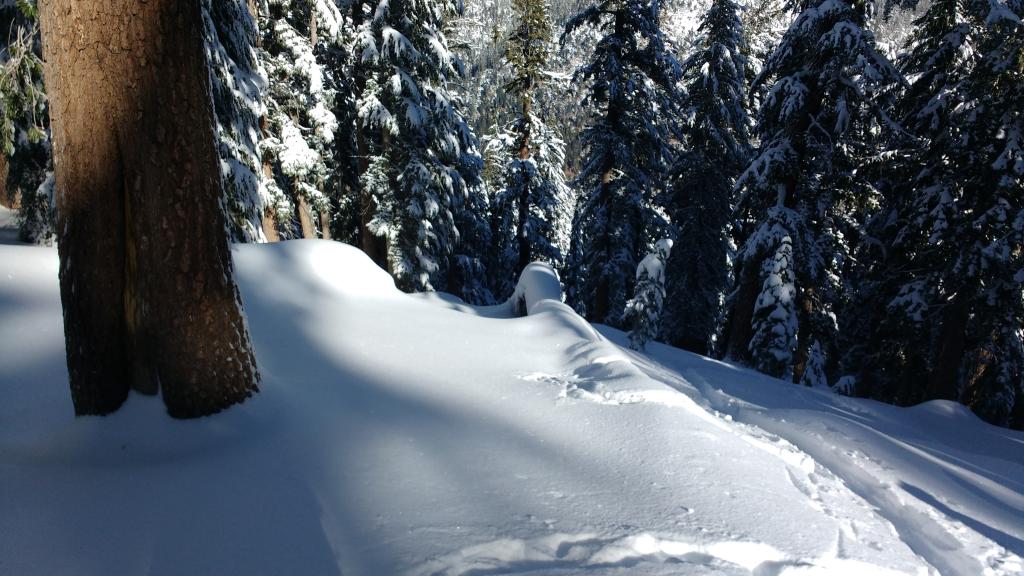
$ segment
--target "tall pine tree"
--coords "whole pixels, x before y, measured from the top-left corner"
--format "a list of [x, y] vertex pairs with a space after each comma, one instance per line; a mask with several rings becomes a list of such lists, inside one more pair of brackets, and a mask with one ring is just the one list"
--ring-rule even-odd
[[313, 2], [306, 0], [263, 0], [259, 21], [262, 39], [260, 56], [269, 80], [266, 96], [266, 131], [260, 145], [263, 160], [272, 176], [268, 180], [268, 195], [277, 209], [274, 217], [277, 235], [284, 238], [330, 236], [331, 205], [329, 179], [335, 174], [333, 162], [338, 121], [334, 113], [338, 79], [325, 68], [321, 56], [325, 45], [344, 44], [343, 16], [334, 2]]
[[757, 122], [760, 146], [756, 156], [739, 180], [739, 249], [736, 262], [737, 286], [731, 296], [726, 353], [772, 375], [819, 386], [822, 370], [805, 371], [810, 355], [814, 366], [834, 365], [837, 333], [836, 313], [846, 295], [841, 281], [861, 219], [877, 199], [875, 188], [857, 168], [875, 155], [878, 127], [889, 128], [885, 95], [900, 79], [895, 69], [875, 48], [873, 35], [864, 28], [870, 3], [865, 0], [802, 0], [789, 3], [799, 14], [766, 64], [755, 84], [771, 83]]
[[447, 0], [384, 0], [374, 5], [358, 31], [360, 74], [367, 79], [357, 102], [360, 125], [365, 137], [368, 160], [359, 182], [363, 192], [371, 197], [374, 214], [366, 225], [374, 235], [386, 239], [387, 263], [399, 286], [407, 290], [453, 289], [447, 275], [458, 270], [456, 292], [474, 291], [483, 281], [466, 277], [479, 268], [458, 257], [459, 230], [456, 221], [486, 217], [471, 208], [478, 205], [479, 183], [482, 166], [475, 138], [459, 109], [460, 102], [449, 89], [461, 66], [456, 56], [449, 51], [444, 29], [446, 19], [457, 11], [457, 3]]
[[887, 192], [885, 208], [870, 224], [869, 231], [886, 250], [866, 250], [861, 259], [867, 262], [860, 303], [872, 320], [852, 325], [851, 338], [869, 341], [870, 345], [852, 346], [843, 367], [857, 378], [854, 393], [905, 404], [936, 398], [964, 401], [988, 421], [1024, 427], [1024, 347], [1021, 330], [1024, 325], [1024, 303], [1021, 291], [1024, 242], [1024, 32], [1020, 2], [981, 2], [973, 0], [935, 1], [921, 17], [902, 71], [913, 81], [901, 100], [901, 118], [918, 140], [889, 164], [896, 177]]
[[245, 0], [203, 0], [202, 7], [206, 51], [209, 62], [221, 170], [224, 192], [224, 205], [231, 239], [240, 243], [266, 240], [263, 223], [265, 212], [272, 209], [273, 200], [268, 196], [259, 147], [260, 121], [264, 108], [263, 93], [266, 88], [266, 80], [261, 71], [255, 46], [258, 41], [256, 20]]
[[535, 95], [546, 82], [545, 66], [548, 60], [552, 29], [545, 0], [513, 0], [514, 15], [519, 20], [506, 43], [505, 60], [512, 70], [512, 76], [505, 89], [519, 100], [519, 111], [515, 119], [491, 145], [507, 148], [500, 153], [501, 170], [500, 187], [495, 193], [492, 209], [494, 216], [494, 238], [497, 250], [497, 264], [492, 271], [495, 277], [496, 291], [502, 295], [511, 294], [519, 275], [528, 264], [536, 260], [544, 261], [557, 268], [562, 266], [566, 232], [560, 229], [571, 204], [571, 196], [563, 175], [564, 154], [562, 141], [534, 110]]
[[660, 206], [660, 192], [671, 157], [672, 126], [678, 110], [679, 64], [669, 49], [660, 25], [660, 0], [602, 0], [587, 7], [568, 21], [562, 40], [583, 28], [594, 27], [602, 31], [589, 62], [577, 71], [577, 79], [589, 85], [585, 104], [591, 108], [591, 119], [582, 136], [585, 147], [583, 168], [575, 181], [583, 192], [574, 220], [566, 274], [568, 300], [572, 306], [591, 321], [623, 327], [626, 304], [633, 294], [637, 265], [663, 234], [667, 223]]
[[734, 0], [715, 0], [702, 19], [695, 52], [684, 62], [682, 68], [687, 90], [683, 105], [688, 120], [685, 130], [685, 150], [673, 168], [673, 180], [667, 210], [680, 238], [667, 263], [667, 296], [662, 319], [662, 333], [668, 343], [702, 354], [711, 353], [721, 324], [722, 302], [728, 288], [731, 241], [729, 231], [735, 181], [750, 159], [748, 128], [749, 121], [745, 107], [746, 81], [746, 48], [740, 16], [741, 7]]

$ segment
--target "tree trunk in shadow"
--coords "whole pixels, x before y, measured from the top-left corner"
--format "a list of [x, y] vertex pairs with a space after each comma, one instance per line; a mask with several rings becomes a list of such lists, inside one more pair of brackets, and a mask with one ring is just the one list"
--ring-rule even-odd
[[13, 198], [9, 196], [10, 192], [7, 187], [8, 165], [8, 161], [4, 153], [0, 152], [0, 205], [10, 208], [13, 208]]
[[746, 364], [750, 360], [749, 345], [753, 333], [752, 324], [754, 308], [761, 288], [759, 284], [759, 269], [760, 259], [751, 259], [744, 264], [739, 275], [739, 285], [733, 301], [726, 327], [724, 357]]
[[967, 301], [962, 294], [958, 294], [948, 305], [942, 316], [942, 323], [940, 336], [936, 349], [935, 364], [929, 378], [929, 399], [958, 400], [958, 389], [959, 371], [966, 347], [966, 332], [970, 309]]

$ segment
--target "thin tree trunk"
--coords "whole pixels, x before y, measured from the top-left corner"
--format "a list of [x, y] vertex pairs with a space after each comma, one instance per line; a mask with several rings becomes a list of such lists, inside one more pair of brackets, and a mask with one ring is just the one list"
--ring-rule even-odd
[[802, 320], [799, 324], [798, 343], [793, 359], [793, 382], [798, 384], [802, 380], [810, 354], [811, 347], [816, 340], [816, 336], [812, 331], [813, 326], [812, 319], [814, 314], [816, 302], [816, 289], [812, 286], [807, 286], [798, 294], [798, 305], [802, 313]]
[[966, 347], [966, 331], [969, 318], [970, 308], [966, 299], [959, 293], [948, 306], [943, 314], [940, 336], [937, 344], [935, 365], [929, 377], [930, 398], [952, 400], [958, 400], [958, 379], [960, 365], [963, 359]]
[[[262, 216], [262, 225], [264, 233], [268, 242], [279, 242], [281, 237], [277, 227], [277, 220], [271, 207], [267, 205]], [[272, 164], [264, 158], [262, 168], [265, 179], [269, 181], [274, 178]], [[266, 136], [266, 116], [260, 118], [260, 129], [264, 136]]]
[[0, 152], [0, 205], [10, 208], [13, 208], [13, 198], [9, 196], [9, 191], [7, 187], [8, 165], [8, 161], [4, 153]]
[[[518, 255], [518, 272], [522, 272], [532, 261], [533, 257], [527, 228], [530, 210], [530, 185], [528, 173], [521, 168], [521, 176], [523, 180], [518, 201], [518, 223], [517, 227]], [[522, 132], [520, 136], [519, 158], [522, 164], [529, 160], [531, 139], [530, 126], [531, 103], [529, 95], [533, 86], [529, 86], [522, 102], [523, 121]]]
[[330, 230], [330, 218], [328, 214], [324, 212], [320, 212], [319, 215], [321, 235], [321, 238], [327, 240], [331, 240], [332, 236]]
[[211, 414], [243, 400], [257, 390], [258, 375], [232, 272], [223, 214], [208, 71], [204, 53], [199, 0], [41, 0], [40, 7], [57, 184], [60, 278], [70, 382], [76, 414], [103, 414], [118, 409], [131, 387], [152, 392], [160, 388], [169, 413], [178, 418]]
[[316, 231], [311, 210], [305, 195], [300, 192], [297, 195], [296, 212], [296, 216], [299, 222], [300, 228], [300, 234], [303, 239], [316, 239]]
[[[313, 217], [310, 209], [304, 197], [300, 195], [300, 202], [301, 208], [300, 221], [302, 224], [304, 238], [316, 238], [316, 228], [313, 222]], [[310, 43], [313, 48], [317, 47], [318, 39], [318, 30], [317, 11], [312, 7], [310, 17]], [[325, 239], [330, 239], [329, 223], [330, 219], [329, 215], [322, 211], [318, 211], [318, 215], [321, 231], [321, 236]], [[323, 182], [321, 178], [317, 184], [318, 190], [323, 194]], [[301, 220], [304, 215], [308, 220], [308, 222]]]

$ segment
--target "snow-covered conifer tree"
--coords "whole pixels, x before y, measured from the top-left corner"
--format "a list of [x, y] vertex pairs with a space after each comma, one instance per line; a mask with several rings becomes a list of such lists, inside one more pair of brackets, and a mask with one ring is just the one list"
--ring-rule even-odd
[[796, 283], [796, 265], [794, 258], [793, 241], [788, 231], [793, 226], [786, 226], [785, 221], [788, 214], [781, 210], [776, 210], [769, 217], [774, 221], [771, 229], [758, 238], [776, 252], [770, 258], [763, 261], [760, 276], [763, 280], [753, 312], [751, 341], [749, 347], [752, 352], [752, 365], [760, 371], [790, 380], [793, 375], [793, 362], [797, 346], [798, 317]]
[[266, 87], [266, 78], [262, 75], [255, 47], [257, 39], [256, 21], [245, 0], [204, 1], [202, 5], [207, 55], [209, 62], [223, 187], [226, 218], [232, 240], [241, 242], [264, 241], [263, 219], [265, 212], [272, 207], [274, 201], [268, 195], [258, 143], [260, 138], [259, 121], [264, 112], [262, 94]]
[[322, 45], [341, 45], [345, 44], [343, 15], [333, 1], [262, 0], [259, 19], [262, 40], [260, 55], [269, 83], [265, 97], [267, 130], [259, 146], [265, 163], [271, 167], [273, 176], [267, 183], [267, 194], [277, 208], [275, 216], [278, 235], [284, 238], [328, 236], [332, 211], [328, 181], [334, 174], [332, 163], [338, 120], [334, 112], [339, 78], [326, 69], [321, 59]]
[[1021, 346], [1024, 306], [1020, 283], [1024, 280], [1024, 75], [1024, 13], [1018, 0], [985, 2], [970, 0], [936, 0], [920, 19], [902, 70], [912, 81], [901, 101], [901, 119], [918, 140], [889, 163], [894, 179], [886, 194], [884, 210], [867, 227], [883, 250], [867, 250], [859, 257], [867, 266], [858, 304], [869, 320], [854, 324], [849, 338], [871, 342], [851, 347], [843, 368], [857, 377], [855, 393], [904, 404], [935, 398], [960, 399], [991, 422], [1024, 426], [1024, 357]]
[[833, 365], [837, 333], [836, 312], [845, 297], [842, 280], [862, 217], [878, 198], [875, 189], [858, 168], [877, 154], [878, 131], [890, 128], [886, 93], [901, 80], [894, 67], [876, 50], [872, 34], [864, 28], [870, 3], [860, 0], [802, 0], [788, 5], [800, 11], [754, 84], [771, 83], [758, 117], [759, 151], [738, 182], [740, 192], [736, 289], [731, 294], [726, 353], [775, 375], [802, 379], [811, 347], [817, 343], [828, 365]]
[[0, 181], [0, 192], [10, 202], [21, 202], [18, 213], [19, 235], [23, 241], [35, 243], [49, 243], [54, 236], [54, 220], [52, 194], [52, 179], [47, 177], [50, 169], [49, 118], [43, 79], [43, 68], [35, 3], [27, 0], [16, 2], [0, 2], [0, 155], [7, 168], [5, 181]]
[[388, 264], [399, 286], [407, 290], [428, 290], [449, 285], [445, 274], [465, 261], [454, 258], [460, 238], [456, 220], [473, 217], [477, 199], [469, 197], [481, 190], [478, 184], [482, 167], [475, 138], [459, 109], [461, 104], [449, 85], [459, 75], [460, 61], [449, 51], [444, 31], [445, 19], [457, 12], [457, 3], [447, 0], [384, 0], [367, 5], [369, 16], [357, 31], [360, 73], [366, 77], [365, 87], [358, 97], [357, 110], [371, 160], [359, 181], [364, 193], [372, 196], [375, 214], [368, 224], [375, 235], [386, 239]]
[[591, 118], [583, 133], [585, 152], [582, 169], [576, 181], [582, 193], [575, 217], [566, 271], [567, 294], [570, 304], [591, 321], [623, 327], [625, 307], [634, 290], [636, 266], [665, 232], [666, 220], [658, 202], [671, 156], [672, 126], [678, 110], [679, 65], [669, 49], [660, 25], [661, 4], [659, 0], [601, 0], [589, 5], [567, 22], [563, 39], [586, 27], [597, 27], [602, 35], [587, 63], [577, 71], [577, 79], [589, 86], [585, 104], [591, 108]]
[[667, 299], [662, 320], [662, 333], [668, 343], [702, 354], [710, 353], [719, 333], [724, 295], [728, 289], [731, 242], [729, 231], [735, 181], [751, 158], [746, 107], [745, 46], [739, 6], [734, 0], [715, 0], [703, 17], [695, 50], [682, 66], [687, 91], [682, 103], [686, 116], [684, 150], [673, 167], [671, 189], [668, 195], [667, 210], [678, 233], [678, 241], [667, 267]]
[[659, 320], [662, 314], [666, 291], [666, 279], [665, 270], [674, 242], [669, 239], [662, 239], [656, 243], [654, 252], [647, 255], [639, 264], [636, 273], [636, 281], [635, 296], [627, 303], [625, 317], [630, 329], [629, 335], [631, 347], [635, 350], [643, 350], [647, 342], [660, 337]]
[[546, 83], [545, 65], [548, 59], [551, 29], [545, 0], [513, 0], [513, 8], [518, 21], [506, 43], [505, 60], [512, 68], [512, 76], [505, 88], [520, 101], [517, 117], [504, 130], [506, 136], [493, 139], [491, 146], [506, 146], [504, 152], [492, 151], [492, 156], [499, 155], [503, 164], [497, 190], [493, 199], [494, 235], [497, 262], [492, 272], [498, 294], [511, 294], [520, 273], [531, 261], [540, 260], [560, 269], [566, 247], [566, 220], [571, 217], [571, 195], [563, 175], [564, 143], [534, 110], [535, 95]]
[[765, 61], [769, 58], [794, 16], [787, 6], [787, 0], [747, 0], [741, 17], [743, 24], [746, 49], [745, 53], [748, 57], [748, 72], [751, 80], [759, 73]]

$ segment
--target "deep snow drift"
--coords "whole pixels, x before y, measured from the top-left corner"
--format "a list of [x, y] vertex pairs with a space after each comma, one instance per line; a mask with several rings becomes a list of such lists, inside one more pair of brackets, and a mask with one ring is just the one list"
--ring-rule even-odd
[[[54, 249], [0, 245], [0, 574], [343, 574], [347, 575], [592, 574], [1019, 574], [1024, 568], [1024, 434], [987, 426], [957, 406], [937, 402], [906, 410], [789, 385], [731, 366], [654, 344], [649, 357], [623, 350], [624, 334], [590, 326], [557, 300], [558, 283], [545, 267], [532, 266], [522, 292], [507, 305], [480, 310], [443, 295], [405, 296], [357, 250], [334, 242], [302, 241], [235, 248], [235, 263], [263, 378], [261, 394], [222, 414], [196, 421], [171, 421], [157, 399], [133, 396], [121, 411], [107, 418], [74, 419], [67, 389]], [[516, 307], [529, 311], [529, 317], [511, 318]]]

